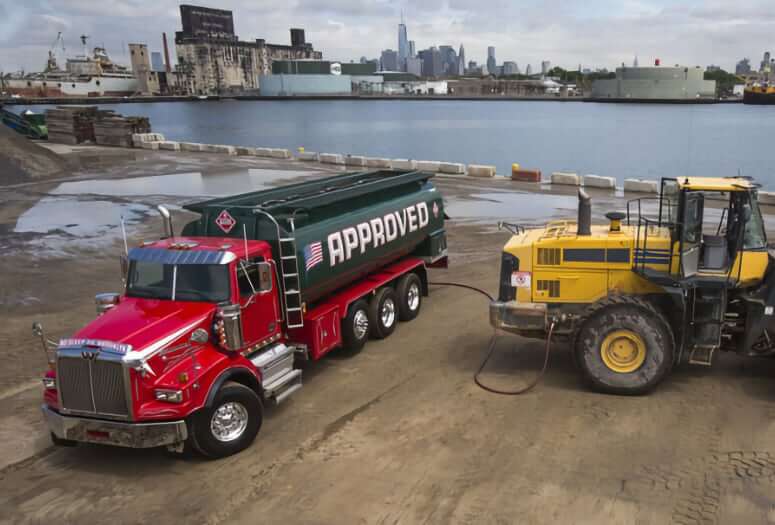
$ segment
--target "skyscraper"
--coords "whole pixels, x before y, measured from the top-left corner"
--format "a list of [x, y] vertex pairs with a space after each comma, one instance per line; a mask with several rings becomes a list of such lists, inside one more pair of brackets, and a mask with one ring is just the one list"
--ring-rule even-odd
[[416, 55], [416, 49], [415, 42], [414, 40], [410, 40], [409, 43], [409, 56], [411, 57], [415, 57]]
[[461, 43], [459, 50], [458, 57], [458, 70], [457, 74], [461, 76], [465, 74], [465, 53], [463, 44]]
[[402, 71], [406, 71], [406, 59], [410, 56], [409, 43], [407, 33], [407, 29], [403, 19], [403, 13], [401, 22], [398, 26], [398, 69]]
[[541, 71], [543, 76], [546, 76], [549, 72], [551, 68], [551, 62], [547, 60], [541, 62]]
[[497, 65], [495, 55], [495, 46], [489, 46], [488, 49], [487, 66], [487, 70], [489, 74], [495, 75], [497, 71]]
[[747, 75], [751, 73], [751, 68], [750, 61], [747, 57], [742, 59], [736, 64], [735, 73], [737, 75]]
[[440, 51], [436, 47], [432, 47], [425, 50], [420, 51], [418, 55], [422, 60], [422, 75], [426, 77], [440, 77], [443, 73], [441, 55]]
[[456, 54], [452, 46], [443, 45], [438, 48], [441, 55], [442, 67], [442, 71], [444, 75], [451, 76], [457, 75], [458, 63]]
[[382, 71], [398, 71], [398, 54], [396, 51], [389, 49], [382, 51], [381, 56], [380, 63]]

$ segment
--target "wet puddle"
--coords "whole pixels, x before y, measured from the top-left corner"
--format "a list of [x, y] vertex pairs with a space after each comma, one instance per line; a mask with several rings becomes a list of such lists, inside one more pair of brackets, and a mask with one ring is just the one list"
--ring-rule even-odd
[[131, 235], [133, 227], [155, 212], [155, 205], [163, 203], [172, 210], [179, 209], [180, 204], [197, 200], [265, 189], [287, 180], [310, 175], [307, 171], [247, 169], [213, 174], [194, 172], [131, 178], [75, 181], [61, 184], [19, 217], [12, 233], [24, 240], [23, 244], [42, 254], [56, 256], [83, 246], [95, 247], [113, 242], [121, 236], [121, 218]]

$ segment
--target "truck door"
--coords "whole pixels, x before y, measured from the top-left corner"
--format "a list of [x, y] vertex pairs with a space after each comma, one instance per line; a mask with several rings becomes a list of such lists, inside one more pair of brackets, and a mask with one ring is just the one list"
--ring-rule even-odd
[[683, 208], [681, 234], [681, 271], [683, 277], [690, 277], [697, 273], [700, 260], [702, 237], [704, 198], [701, 192], [687, 192]]
[[[279, 306], [277, 299], [277, 292], [272, 268], [264, 262], [262, 258], [245, 261], [239, 261], [237, 267], [237, 281], [239, 290], [244, 341], [246, 347], [254, 345], [278, 333], [281, 328]], [[263, 264], [268, 273], [262, 274], [261, 268]]]

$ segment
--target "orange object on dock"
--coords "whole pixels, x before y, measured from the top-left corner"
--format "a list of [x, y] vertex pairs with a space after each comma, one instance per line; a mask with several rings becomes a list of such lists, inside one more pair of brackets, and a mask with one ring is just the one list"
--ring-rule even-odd
[[541, 182], [541, 171], [539, 170], [524, 169], [515, 167], [512, 167], [512, 180], [524, 182]]

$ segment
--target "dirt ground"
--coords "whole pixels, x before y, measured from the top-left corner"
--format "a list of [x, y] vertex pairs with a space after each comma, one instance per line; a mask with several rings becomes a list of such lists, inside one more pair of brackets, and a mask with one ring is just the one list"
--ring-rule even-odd
[[[0, 188], [0, 245], [7, 256], [0, 259], [0, 359], [0, 523], [151, 523], [468, 523], [775, 523], [775, 360], [745, 360], [733, 355], [720, 355], [713, 368], [680, 366], [651, 396], [619, 397], [592, 393], [581, 384], [567, 348], [558, 343], [552, 350], [548, 372], [539, 387], [524, 396], [506, 397], [484, 392], [471, 381], [492, 336], [485, 298], [460, 288], [433, 287], [419, 318], [403, 325], [387, 340], [371, 341], [361, 353], [349, 358], [334, 353], [304, 370], [305, 387], [286, 403], [267, 411], [260, 437], [248, 451], [220, 461], [169, 458], [165, 453], [94, 446], [51, 448], [39, 415], [39, 376], [45, 361], [28, 328], [38, 318], [52, 335], [63, 337], [94, 317], [92, 295], [120, 287], [117, 257], [122, 246], [118, 238], [90, 250], [80, 245], [55, 257], [41, 256], [31, 245], [35, 235], [15, 232], [16, 220], [57, 185]], [[433, 280], [463, 282], [492, 291], [496, 290], [500, 249], [508, 237], [486, 221], [453, 220], [448, 223], [451, 269], [432, 272]], [[543, 363], [544, 343], [503, 335], [483, 376], [487, 383], [507, 388], [521, 386], [533, 378]], [[120, 154], [77, 172], [79, 178], [128, 177], [143, 173], [225, 169], [222, 160], [154, 153], [129, 158]], [[513, 190], [510, 183], [439, 178], [436, 184], [445, 195], [466, 199], [471, 193]], [[131, 227], [131, 241], [159, 234], [159, 220], [149, 217]], [[613, 196], [593, 201], [593, 206], [618, 202]], [[157, 202], [143, 195], [137, 201]]]

